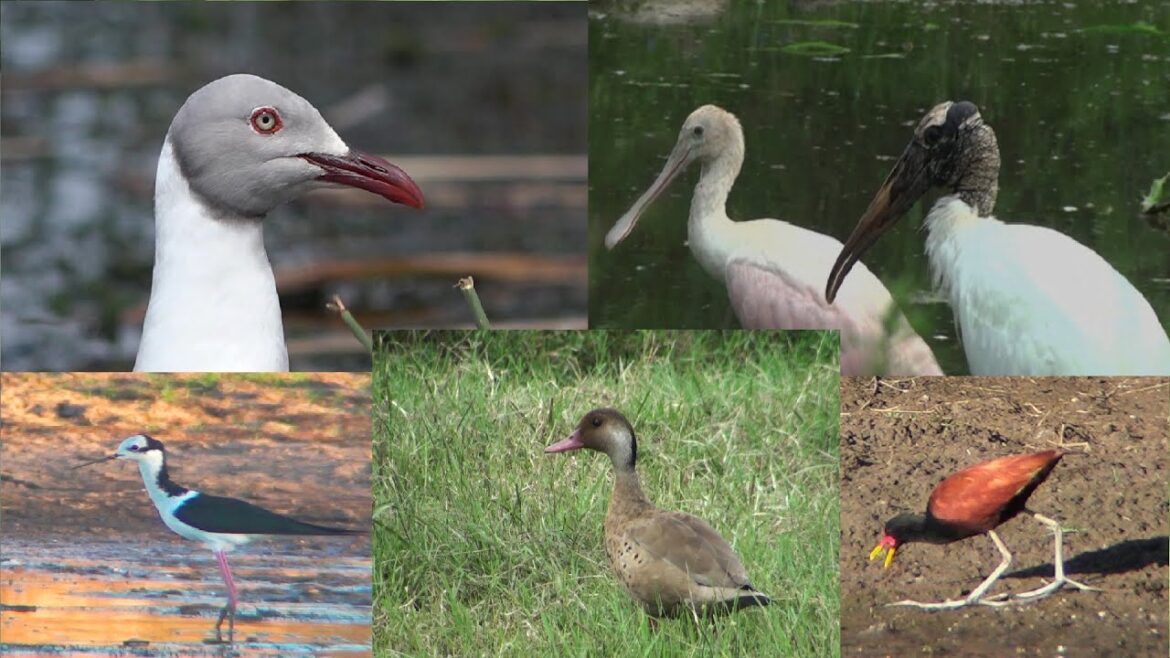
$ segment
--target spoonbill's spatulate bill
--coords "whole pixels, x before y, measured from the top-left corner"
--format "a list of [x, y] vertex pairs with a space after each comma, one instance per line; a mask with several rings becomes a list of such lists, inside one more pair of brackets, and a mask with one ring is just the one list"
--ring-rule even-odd
[[350, 149], [307, 100], [277, 84], [254, 75], [237, 74], [215, 80], [193, 93], [176, 113], [162, 146], [156, 177], [155, 204], [155, 257], [152, 289], [134, 369], [147, 371], [287, 371], [288, 359], [275, 283], [263, 242], [263, 219], [270, 210], [319, 186], [348, 186], [370, 191], [398, 204], [423, 208], [423, 193], [405, 172], [383, 159]]
[[307, 523], [275, 513], [238, 499], [209, 495], [185, 488], [171, 481], [168, 473], [164, 443], [147, 435], [141, 434], [125, 438], [112, 455], [79, 465], [75, 468], [116, 459], [127, 459], [137, 462], [147, 492], [165, 525], [179, 536], [202, 543], [214, 553], [228, 592], [228, 602], [222, 610], [215, 626], [217, 641], [223, 641], [221, 627], [225, 618], [229, 620], [228, 642], [232, 641], [236, 606], [238, 601], [237, 592], [226, 555], [232, 549], [262, 537], [276, 535], [355, 535], [364, 531], [329, 527]]
[[677, 142], [658, 178], [609, 231], [604, 242], [611, 250], [629, 235], [643, 212], [682, 171], [697, 160], [703, 169], [692, 199], [688, 227], [689, 244], [695, 258], [709, 274], [726, 285], [733, 310], [745, 329], [832, 329], [841, 331], [841, 370], [843, 374], [937, 375], [942, 373], [928, 345], [910, 327], [883, 284], [862, 265], [842, 290], [840, 304], [828, 304], [821, 293], [821, 285], [842, 245], [836, 239], [774, 219], [734, 222], [726, 215], [726, 200], [743, 162], [745, 137], [737, 117], [721, 108], [709, 104], [694, 111], [684, 123]]
[[1064, 574], [1062, 530], [1058, 522], [1030, 511], [1034, 518], [1054, 532], [1055, 578], [1051, 583], [1035, 590], [1017, 594], [985, 597], [986, 593], [1011, 565], [1012, 557], [993, 529], [1025, 511], [1028, 499], [1049, 476], [1065, 453], [1062, 449], [1041, 452], [997, 458], [968, 467], [951, 475], [937, 485], [930, 496], [925, 515], [901, 514], [886, 522], [881, 542], [871, 551], [870, 560], [875, 559], [888, 550], [884, 566], [889, 567], [899, 546], [913, 542], [944, 544], [983, 534], [990, 536], [1003, 558], [999, 567], [965, 598], [938, 603], [923, 603], [907, 600], [893, 604], [932, 610], [954, 609], [976, 604], [996, 606], [1033, 601], [1046, 597], [1066, 585], [1085, 590], [1092, 588], [1067, 578]]
[[920, 121], [911, 140], [838, 256], [827, 283], [826, 298], [833, 300], [856, 274], [849, 274], [865, 251], [933, 186], [949, 192], [937, 201], [926, 217], [926, 250], [935, 286], [950, 302], [971, 371], [977, 375], [1170, 375], [1170, 340], [1148, 301], [1113, 267], [1093, 251], [1065, 235], [1045, 227], [1004, 223], [991, 216], [997, 195], [1000, 158], [995, 134], [971, 102], [945, 102], [936, 106]]
[[567, 438], [546, 448], [545, 453], [559, 453], [582, 449], [604, 453], [610, 458], [615, 472], [615, 483], [604, 525], [606, 551], [614, 571], [630, 595], [653, 617], [669, 617], [687, 613], [723, 613], [742, 608], [768, 605], [772, 600], [751, 585], [743, 564], [728, 542], [703, 520], [686, 513], [664, 511], [654, 506], [643, 492], [636, 470], [637, 443], [632, 426], [621, 413], [613, 409], [593, 409], [582, 418], [574, 432]]

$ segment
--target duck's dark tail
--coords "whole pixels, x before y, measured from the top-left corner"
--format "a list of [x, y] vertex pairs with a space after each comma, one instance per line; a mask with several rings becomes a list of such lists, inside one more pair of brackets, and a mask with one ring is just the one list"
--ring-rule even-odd
[[771, 602], [771, 598], [749, 586], [740, 588], [745, 592], [729, 603], [733, 609], [756, 606], [768, 606]]
[[710, 608], [711, 613], [717, 613], [728, 612], [744, 608], [759, 606], [761, 607], [769, 605], [771, 601], [770, 597], [756, 590], [750, 586], [744, 586], [739, 589], [739, 594], [733, 598], [729, 598]]

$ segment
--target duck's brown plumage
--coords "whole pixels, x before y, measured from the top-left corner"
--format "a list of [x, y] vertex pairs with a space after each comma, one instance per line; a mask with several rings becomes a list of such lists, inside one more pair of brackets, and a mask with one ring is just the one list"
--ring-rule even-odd
[[615, 483], [604, 525], [606, 551], [616, 575], [630, 595], [652, 616], [673, 616], [690, 609], [708, 613], [769, 603], [769, 599], [751, 586], [743, 565], [729, 544], [703, 520], [689, 514], [660, 510], [653, 505], [642, 490], [635, 468], [637, 452], [636, 439], [632, 426], [622, 414], [612, 409], [595, 409], [584, 416], [573, 433], [568, 438], [547, 448], [545, 452], [562, 452], [585, 448], [608, 454], [615, 469]]

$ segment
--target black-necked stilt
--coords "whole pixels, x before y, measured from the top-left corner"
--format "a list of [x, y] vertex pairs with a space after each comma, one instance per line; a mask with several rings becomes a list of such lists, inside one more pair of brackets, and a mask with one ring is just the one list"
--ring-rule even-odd
[[182, 537], [202, 543], [213, 551], [228, 592], [228, 602], [221, 612], [216, 624], [216, 641], [222, 642], [221, 628], [225, 617], [229, 620], [229, 644], [233, 637], [237, 592], [226, 555], [231, 549], [267, 535], [356, 535], [365, 531], [321, 526], [304, 522], [272, 512], [242, 500], [205, 494], [178, 485], [169, 478], [164, 444], [144, 433], [125, 438], [112, 455], [78, 465], [76, 468], [116, 459], [129, 459], [137, 462], [147, 491], [166, 526]]

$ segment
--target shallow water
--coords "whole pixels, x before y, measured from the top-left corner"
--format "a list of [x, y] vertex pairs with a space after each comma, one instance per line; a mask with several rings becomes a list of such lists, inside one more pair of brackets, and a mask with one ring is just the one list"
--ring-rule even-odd
[[[1137, 217], [1138, 201], [1152, 180], [1170, 171], [1170, 3], [1049, 3], [1016, 5], [882, 2], [853, 3], [692, 3], [688, 15], [653, 21], [645, 8], [626, 14], [616, 2], [590, 7], [590, 317], [595, 327], [736, 327], [723, 289], [703, 272], [686, 247], [686, 218], [697, 171], [685, 173], [643, 216], [632, 235], [612, 252], [604, 252], [603, 235], [657, 176], [687, 114], [702, 104], [715, 103], [738, 115], [745, 131], [747, 157], [727, 208], [732, 219], [778, 218], [845, 240], [926, 110], [945, 99], [974, 101], [997, 134], [1003, 161], [996, 215], [1005, 221], [1047, 225], [1090, 246], [1121, 272], [1149, 299], [1165, 326], [1170, 321], [1170, 237]], [[931, 293], [919, 222], [935, 196], [930, 194], [863, 259], [893, 293], [948, 373], [967, 372], [949, 308]]]
[[229, 556], [240, 599], [233, 647], [211, 643], [218, 614], [227, 598], [212, 553], [192, 543], [81, 541], [75, 543], [5, 538], [0, 586], [0, 628], [6, 655], [32, 656], [87, 655], [370, 656], [371, 559], [353, 557], [345, 542], [317, 540], [254, 544]]

